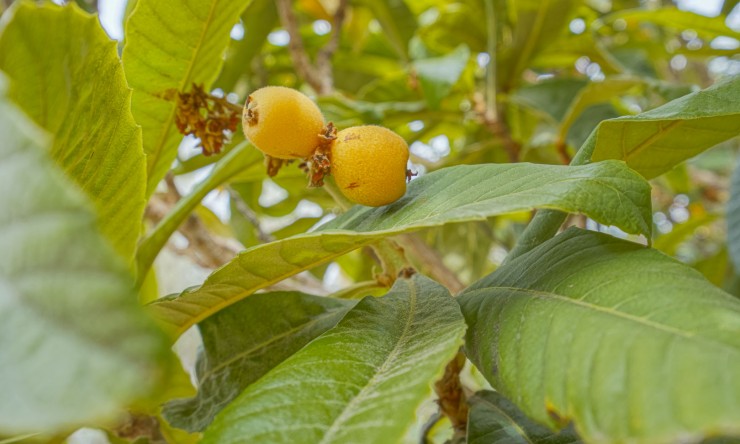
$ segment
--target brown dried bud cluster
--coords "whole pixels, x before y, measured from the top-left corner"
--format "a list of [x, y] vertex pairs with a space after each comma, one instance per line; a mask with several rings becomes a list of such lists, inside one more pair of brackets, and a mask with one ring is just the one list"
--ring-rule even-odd
[[228, 142], [231, 133], [235, 132], [240, 121], [242, 110], [240, 106], [228, 102], [225, 98], [213, 96], [205, 91], [202, 85], [193, 84], [191, 92], [169, 91], [165, 96], [169, 99], [176, 99], [177, 103], [176, 118], [176, 125], [180, 133], [187, 135], [193, 135], [199, 139], [203, 154], [207, 156], [219, 153], [224, 144]]

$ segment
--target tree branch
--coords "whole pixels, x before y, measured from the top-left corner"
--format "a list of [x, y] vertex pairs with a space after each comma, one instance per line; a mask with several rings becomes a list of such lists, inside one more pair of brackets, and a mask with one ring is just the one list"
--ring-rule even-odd
[[329, 94], [333, 89], [333, 76], [331, 64], [331, 58], [338, 47], [341, 34], [341, 29], [346, 16], [347, 0], [340, 0], [333, 19], [332, 34], [328, 43], [318, 53], [315, 67], [311, 62], [305, 50], [305, 46], [299, 31], [299, 26], [292, 9], [292, 0], [276, 0], [276, 4], [281, 21], [290, 38], [288, 48], [298, 75], [320, 95]]
[[402, 247], [421, 263], [424, 272], [447, 288], [454, 296], [464, 289], [465, 285], [458, 279], [457, 275], [450, 270], [443, 262], [438, 252], [431, 247], [416, 234], [404, 234], [397, 237]]
[[331, 58], [338, 48], [340, 41], [342, 28], [346, 15], [347, 0], [340, 0], [335, 12], [332, 27], [332, 35], [327, 43], [319, 52], [316, 60], [316, 64], [318, 72], [324, 80], [324, 93], [332, 92], [333, 88], [333, 75], [331, 63]]
[[281, 23], [290, 36], [288, 47], [294, 65], [299, 76], [311, 86], [315, 90], [319, 93], [323, 93], [322, 82], [316, 69], [312, 64], [305, 50], [305, 47], [299, 31], [297, 20], [292, 10], [292, 0], [276, 0], [276, 4]]

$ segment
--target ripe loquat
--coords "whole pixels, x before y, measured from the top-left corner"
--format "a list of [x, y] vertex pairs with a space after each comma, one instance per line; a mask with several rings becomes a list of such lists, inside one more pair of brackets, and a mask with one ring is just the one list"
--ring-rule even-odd
[[323, 116], [315, 103], [301, 92], [290, 88], [277, 86], [268, 86], [256, 90], [249, 96], [245, 105], [242, 118], [244, 134], [254, 146], [264, 153], [274, 158], [285, 159], [305, 158], [310, 156], [319, 144], [319, 136], [324, 126]]
[[404, 139], [394, 132], [384, 127], [368, 125], [349, 128], [339, 131], [331, 146], [331, 172], [341, 192], [350, 200], [367, 206], [380, 206], [390, 204], [405, 195], [407, 176], [407, 163], [409, 156], [408, 146]]

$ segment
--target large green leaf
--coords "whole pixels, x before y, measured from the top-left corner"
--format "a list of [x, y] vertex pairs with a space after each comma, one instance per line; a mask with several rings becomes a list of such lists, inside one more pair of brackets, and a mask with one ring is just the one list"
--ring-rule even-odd
[[462, 343], [465, 326], [456, 302], [442, 286], [422, 276], [417, 275], [410, 279], [399, 279], [389, 293], [382, 298], [366, 297], [336, 326], [309, 344], [248, 388], [219, 415], [205, 432], [204, 443], [268, 442], [273, 443], [398, 443], [406, 432], [416, 421], [416, 409], [431, 393], [431, 385], [443, 372], [445, 365], [454, 357]]
[[178, 146], [182, 138], [175, 125], [175, 102], [163, 98], [168, 90], [186, 91], [190, 89], [193, 83], [203, 84], [207, 91], [218, 75], [223, 63], [223, 55], [230, 42], [230, 32], [249, 2], [225, 0], [139, 0], [126, 25], [126, 37], [122, 57], [127, 78], [134, 91], [132, 105], [135, 118], [142, 128], [144, 149], [147, 156], [147, 195], [151, 194], [170, 167], [176, 156]]
[[576, 444], [581, 442], [577, 436], [570, 430], [565, 430], [557, 434], [528, 418], [510, 401], [497, 392], [486, 390], [477, 393], [469, 399], [470, 406], [467, 428], [467, 444]]
[[32, 432], [59, 433], [79, 425], [114, 419], [127, 404], [150, 393], [161, 381], [160, 357], [167, 351], [166, 340], [137, 305], [132, 281], [127, 274], [125, 265], [98, 232], [92, 207], [84, 196], [53, 163], [39, 143], [39, 133], [19, 111], [0, 97], [0, 186], [3, 190], [0, 199], [0, 323], [0, 434], [18, 434]]
[[193, 398], [172, 401], [164, 407], [164, 416], [172, 425], [191, 431], [202, 431], [222, 409], [245, 389], [281, 362], [295, 353], [309, 342], [337, 324], [355, 302], [292, 292], [258, 294], [230, 307], [207, 319], [198, 325], [203, 341], [204, 350], [199, 357], [196, 367], [199, 381], [198, 395]]
[[119, 253], [128, 259], [132, 259], [138, 238], [145, 205], [145, 161], [141, 143], [141, 133], [132, 116], [130, 107], [131, 95], [117, 54], [116, 43], [109, 39], [94, 16], [84, 13], [76, 6], [61, 7], [49, 4], [40, 7], [25, 2], [18, 5], [0, 38], [0, 68], [12, 79], [10, 95], [36, 123], [55, 136], [51, 149], [52, 157], [87, 194], [95, 205], [101, 231]]
[[740, 301], [710, 284], [697, 271], [655, 250], [605, 235], [573, 228], [513, 260], [465, 291], [458, 299], [469, 327], [466, 343], [467, 354], [493, 386], [535, 420], [558, 428], [573, 420], [577, 431], [588, 442], [632, 442], [636, 443], [691, 442], [713, 434], [740, 434], [740, 309]]
[[739, 276], [740, 274], [740, 163], [737, 164], [733, 173], [730, 194], [730, 198], [727, 205], [727, 238], [729, 253]]
[[457, 166], [436, 171], [411, 182], [406, 196], [390, 206], [375, 208], [357, 206], [317, 231], [250, 248], [210, 276], [202, 286], [175, 297], [163, 298], [150, 305], [155, 315], [181, 332], [214, 313], [254, 292], [300, 272], [322, 264], [353, 250], [388, 236], [453, 222], [483, 220], [491, 216], [536, 208], [551, 208], [571, 212], [582, 212], [602, 223], [616, 225], [631, 233], [649, 234], [651, 223], [649, 185], [636, 173], [627, 168], [622, 162], [611, 161], [576, 167], [530, 164]]
[[629, 166], [649, 179], [664, 173], [683, 161], [721, 142], [736, 136], [740, 133], [740, 88], [740, 76], [734, 76], [728, 80], [672, 101], [662, 106], [641, 114], [603, 121], [597, 128], [595, 135], [589, 139], [586, 144], [596, 144], [592, 159], [596, 161], [607, 159], [618, 159], [626, 161]]

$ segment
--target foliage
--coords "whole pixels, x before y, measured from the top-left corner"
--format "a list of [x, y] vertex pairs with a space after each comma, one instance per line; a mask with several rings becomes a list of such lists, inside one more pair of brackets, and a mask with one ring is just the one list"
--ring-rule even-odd
[[[632, 443], [721, 442], [740, 439], [740, 170], [735, 167], [740, 119], [740, 85], [736, 2], [726, 0], [713, 17], [674, 7], [667, 2], [571, 0], [374, 0], [128, 1], [121, 47], [107, 37], [95, 14], [97, 2], [17, 2], [0, 2], [0, 182], [3, 186], [0, 243], [0, 358], [0, 442], [62, 442], [79, 427], [98, 427], [115, 443], [357, 442]], [[338, 130], [359, 125], [382, 125], [401, 135], [410, 146], [412, 178], [402, 199], [375, 209], [348, 203], [330, 176], [323, 187], [307, 187], [309, 164], [266, 159], [233, 128], [249, 93], [268, 85], [288, 86], [308, 94]], [[171, 363], [178, 358], [197, 385], [192, 391], [188, 375]]]

